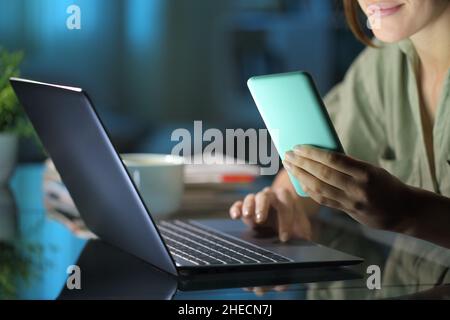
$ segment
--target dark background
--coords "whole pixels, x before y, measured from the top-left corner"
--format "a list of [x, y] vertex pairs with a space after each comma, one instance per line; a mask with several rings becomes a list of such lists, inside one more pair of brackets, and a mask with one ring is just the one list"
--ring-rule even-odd
[[[22, 69], [22, 76], [38, 80], [82, 87], [90, 94], [116, 145], [121, 152], [170, 152], [173, 146], [169, 138], [174, 128], [192, 128], [194, 120], [203, 120], [205, 128], [262, 128], [263, 124], [246, 87], [246, 79], [254, 75], [291, 71], [300, 69], [312, 73], [323, 96], [335, 84], [341, 80], [346, 70], [363, 46], [356, 41], [345, 24], [341, 1], [325, 0], [68, 0], [0, 0], [0, 46], [13, 50], [23, 50], [26, 56]], [[82, 30], [66, 29], [67, 7], [72, 4], [81, 6]], [[21, 161], [41, 160], [42, 154], [29, 142], [24, 141], [21, 150]]]

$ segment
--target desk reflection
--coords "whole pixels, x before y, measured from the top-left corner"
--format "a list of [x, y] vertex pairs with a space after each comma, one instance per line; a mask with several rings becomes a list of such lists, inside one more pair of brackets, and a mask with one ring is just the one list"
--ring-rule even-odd
[[157, 269], [145, 262], [131, 255], [109, 245], [100, 240], [92, 240], [87, 243], [76, 264], [80, 268], [82, 276], [82, 290], [64, 288], [58, 299], [164, 299], [181, 298], [191, 291], [199, 291], [240, 288], [248, 286], [271, 285], [312, 282], [319, 281], [332, 281], [362, 278], [356, 270], [344, 268], [318, 268], [277, 271], [219, 273], [172, 276]]
[[112, 247], [99, 240], [92, 240], [87, 243], [76, 264], [80, 268], [81, 272], [82, 285], [80, 290], [75, 289], [69, 290], [66, 285], [59, 296], [59, 299], [141, 299], [164, 300], [171, 299], [174, 295], [177, 289], [177, 279], [170, 275], [157, 269], [142, 261], [118, 249]]

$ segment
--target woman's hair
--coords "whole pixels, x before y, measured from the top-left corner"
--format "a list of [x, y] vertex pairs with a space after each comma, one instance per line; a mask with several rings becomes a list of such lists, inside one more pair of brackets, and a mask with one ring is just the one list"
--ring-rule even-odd
[[359, 13], [360, 8], [357, 0], [343, 0], [345, 15], [349, 26], [351, 30], [357, 39], [366, 45], [372, 47], [376, 47], [370, 38], [363, 30], [359, 16], [360, 12]]

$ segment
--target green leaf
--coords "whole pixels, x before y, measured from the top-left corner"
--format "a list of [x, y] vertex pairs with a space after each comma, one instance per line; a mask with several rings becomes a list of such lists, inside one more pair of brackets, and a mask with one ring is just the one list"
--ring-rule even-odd
[[10, 52], [0, 47], [0, 132], [6, 131], [10, 132], [14, 132], [20, 135], [29, 135], [33, 130], [10, 84], [9, 78], [16, 77], [20, 75], [19, 67], [24, 58], [24, 54], [22, 51]]

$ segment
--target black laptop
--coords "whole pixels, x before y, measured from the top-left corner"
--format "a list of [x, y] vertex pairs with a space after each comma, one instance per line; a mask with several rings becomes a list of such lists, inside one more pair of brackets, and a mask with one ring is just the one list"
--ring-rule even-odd
[[145, 205], [122, 160], [113, 145], [86, 92], [79, 88], [43, 83], [24, 79], [10, 78], [11, 84], [69, 191], [86, 226], [103, 240], [142, 259], [160, 269], [174, 275], [181, 273], [262, 269], [341, 266], [361, 263], [362, 259], [308, 241], [298, 240], [282, 243], [275, 237], [258, 238], [239, 221], [225, 220], [180, 220], [155, 222]]

